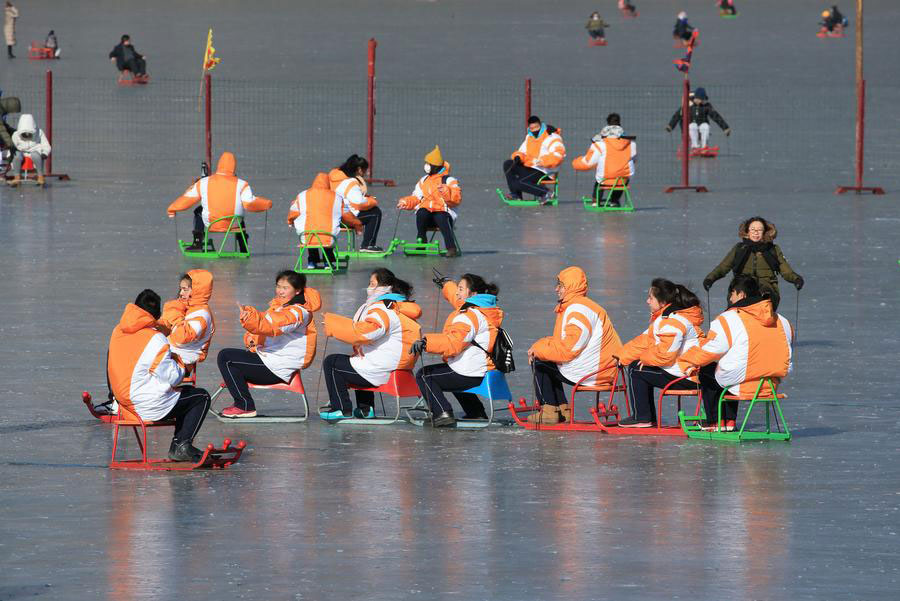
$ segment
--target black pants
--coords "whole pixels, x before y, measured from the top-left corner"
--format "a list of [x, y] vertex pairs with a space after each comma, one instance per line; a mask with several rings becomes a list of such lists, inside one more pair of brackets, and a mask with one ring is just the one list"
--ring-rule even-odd
[[534, 378], [534, 389], [538, 400], [542, 405], [546, 404], [556, 406], [569, 402], [564, 393], [563, 384], [575, 385], [560, 372], [558, 365], [552, 362], [540, 360], [536, 360], [532, 363]]
[[503, 163], [503, 169], [507, 179], [508, 187], [512, 195], [521, 197], [522, 193], [526, 193], [541, 197], [545, 196], [548, 192], [547, 188], [537, 183], [546, 174], [539, 170], [528, 167], [521, 163], [512, 160], [508, 160]]
[[593, 30], [589, 30], [589, 34], [592, 39], [599, 39], [604, 38], [604, 29], [595, 29]]
[[[329, 399], [332, 410], [340, 410], [347, 416], [352, 415], [352, 404], [350, 400], [348, 388], [350, 385], [369, 388], [375, 386], [359, 374], [352, 366], [348, 355], [340, 354], [333, 354], [326, 357], [323, 363], [322, 369], [329, 395]], [[357, 390], [356, 395], [357, 405], [364, 414], [368, 413], [369, 408], [374, 406], [374, 392]]]
[[363, 223], [364, 229], [362, 240], [360, 244], [360, 248], [367, 248], [376, 245], [376, 240], [380, 227], [382, 219], [382, 212], [378, 205], [359, 212], [357, 218]]
[[210, 406], [211, 402], [209, 393], [204, 389], [191, 386], [183, 386], [178, 400], [175, 405], [165, 417], [164, 420], [175, 419], [176, 423], [175, 432], [173, 439], [176, 443], [189, 442], [196, 436], [204, 421]]
[[[718, 383], [715, 378], [716, 362], [703, 367], [699, 371], [699, 379], [701, 387], [701, 394], [703, 401], [706, 414], [706, 420], [708, 424], [715, 425], [718, 420], [718, 402], [723, 389]], [[736, 420], [738, 408], [738, 401], [723, 401], [723, 420]]]
[[[624, 192], [624, 190], [613, 190], [609, 192], [609, 203], [618, 206], [620, 203], [620, 199]], [[600, 183], [595, 181], [593, 189], [593, 198], [598, 200], [598, 204], [602, 206], [604, 204], [603, 191], [597, 189], [600, 188]], [[624, 178], [624, 186], [628, 185], [630, 178]], [[613, 179], [613, 184], [616, 182]]]
[[250, 411], [255, 410], [255, 402], [250, 394], [248, 384], [268, 385], [286, 382], [268, 369], [257, 354], [244, 349], [226, 348], [220, 351], [217, 357], [217, 363], [223, 379], [237, 407], [241, 409]]
[[322, 256], [323, 251], [331, 265], [336, 265], [335, 247], [325, 248], [311, 247], [307, 249], [308, 257], [308, 262], [317, 264], [325, 262]]
[[427, 232], [428, 228], [438, 227], [444, 239], [446, 249], [456, 248], [456, 241], [453, 229], [453, 220], [448, 212], [432, 212], [423, 208], [419, 208], [416, 213], [417, 238], [427, 242]]
[[[193, 209], [193, 234], [201, 239], [200, 240], [202, 243], [202, 238], [206, 231], [206, 227], [203, 221], [202, 216], [203, 209], [202, 204]], [[240, 252], [246, 252], [245, 238], [249, 242], [249, 233], [246, 228], [244, 218], [239, 216], [238, 221], [240, 228], [244, 235], [242, 238], [237, 232], [231, 233], [236, 239]]]
[[[647, 366], [639, 367], [638, 362], [634, 362], [626, 369], [625, 374], [629, 396], [632, 404], [633, 418], [640, 422], [657, 422], [656, 405], [654, 401], [654, 388], [663, 388], [678, 377], [670, 374], [659, 367]], [[696, 389], [696, 384], [688, 380], [683, 380], [671, 389], [684, 390]]]
[[131, 71], [135, 75], [144, 75], [146, 72], [146, 61], [141, 58], [136, 57], [126, 61], [123, 65], [123, 70]]
[[467, 418], [486, 418], [487, 414], [478, 396], [472, 393], [460, 392], [479, 385], [483, 381], [482, 377], [461, 375], [454, 371], [445, 363], [423, 366], [416, 374], [416, 379], [419, 389], [429, 406], [433, 414], [437, 415], [444, 412], [453, 413], [452, 406], [447, 400], [443, 393], [452, 391], [463, 409]]

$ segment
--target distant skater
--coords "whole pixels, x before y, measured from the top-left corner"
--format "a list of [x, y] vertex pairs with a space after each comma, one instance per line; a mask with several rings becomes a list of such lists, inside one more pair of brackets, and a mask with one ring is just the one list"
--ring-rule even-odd
[[605, 42], [605, 27], [610, 26], [601, 17], [598, 12], [594, 11], [590, 16], [588, 21], [585, 26], [592, 40], [600, 42], [601, 41]]

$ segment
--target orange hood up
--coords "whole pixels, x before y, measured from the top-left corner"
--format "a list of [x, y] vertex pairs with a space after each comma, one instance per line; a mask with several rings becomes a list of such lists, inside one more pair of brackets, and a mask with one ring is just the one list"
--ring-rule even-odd
[[754, 302], [745, 306], [738, 306], [732, 308], [738, 311], [747, 314], [766, 327], [773, 327], [777, 321], [771, 300], [766, 296], [761, 299]]
[[699, 305], [693, 306], [673, 312], [688, 320], [693, 325], [698, 327], [703, 325], [704, 319], [704, 315], [702, 307]]
[[127, 334], [132, 334], [146, 328], [153, 328], [156, 324], [156, 319], [145, 310], [130, 302], [126, 307], [119, 322], [117, 327], [123, 332]]
[[194, 269], [187, 272], [187, 274], [191, 279], [192, 284], [191, 289], [191, 295], [187, 302], [188, 307], [208, 306], [213, 290], [213, 276], [211, 272], [203, 269]]
[[236, 159], [232, 152], [225, 151], [221, 155], [217, 164], [216, 171], [216, 175], [234, 176], [236, 167]]
[[311, 185], [311, 189], [321, 189], [328, 190], [330, 189], [329, 180], [328, 174], [320, 172], [315, 177]]
[[588, 282], [585, 272], [579, 267], [573, 265], [562, 270], [558, 275], [558, 279], [564, 288], [564, 296], [559, 302], [556, 311], [561, 313], [564, 306], [568, 304], [574, 297], [585, 296], [588, 290]]

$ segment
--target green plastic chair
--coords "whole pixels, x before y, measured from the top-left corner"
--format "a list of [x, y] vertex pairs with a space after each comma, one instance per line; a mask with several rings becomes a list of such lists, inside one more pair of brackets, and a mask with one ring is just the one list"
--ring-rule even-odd
[[[604, 185], [598, 186], [594, 197], [583, 196], [582, 198], [584, 209], [590, 212], [634, 212], [634, 207], [630, 193], [629, 187], [626, 183], [626, 178], [620, 177], [616, 177], [612, 186], [608, 187]], [[609, 203], [613, 192], [622, 190], [623, 194], [620, 197], [621, 206], [611, 206]], [[608, 190], [605, 200], [602, 198], [603, 190]]]
[[[179, 248], [184, 256], [194, 258], [214, 259], [223, 258], [249, 258], [251, 255], [249, 242], [240, 221], [241, 216], [235, 215], [230, 215], [213, 220], [205, 230], [203, 244], [203, 250], [186, 250], [190, 243], [183, 240], [178, 240]], [[215, 224], [226, 220], [229, 222], [227, 229], [222, 232], [209, 231]], [[217, 248], [209, 235], [223, 233], [222, 241]], [[225, 250], [230, 236], [234, 242], [234, 251]], [[241, 239], [247, 251], [240, 251], [240, 243]]]
[[391, 241], [386, 249], [382, 252], [362, 252], [357, 249], [356, 233], [354, 229], [341, 225], [341, 232], [346, 234], [346, 241], [344, 249], [340, 249], [338, 244], [335, 245], [336, 256], [340, 259], [348, 260], [351, 259], [382, 259], [392, 254], [397, 247], [405, 241], [396, 238]]
[[[559, 181], [558, 172], [552, 172], [544, 175], [537, 181], [537, 185], [541, 185], [549, 188], [550, 192], [546, 200], [546, 205], [558, 206], [559, 197], [558, 190]], [[501, 188], [497, 188], [496, 191], [501, 200], [509, 206], [541, 206], [541, 201], [536, 197], [533, 199], [516, 199], [508, 197]]]
[[[301, 241], [299, 254], [293, 270], [298, 273], [309, 274], [325, 274], [332, 275], [346, 271], [349, 264], [349, 258], [338, 256], [336, 251], [334, 262], [330, 259], [325, 251], [326, 248], [330, 248], [337, 242], [327, 245], [323, 242], [323, 237], [335, 238], [330, 232], [314, 230], [300, 232], [299, 237]], [[321, 250], [321, 255], [325, 262], [325, 267], [319, 268], [309, 268], [304, 266], [304, 256], [310, 248], [317, 248]], [[306, 242], [302, 242], [305, 238]]]
[[[786, 398], [785, 394], [777, 392], [773, 379], [768, 377], [760, 380], [755, 392], [750, 398], [727, 394], [727, 389], [721, 392], [718, 402], [718, 411], [719, 421], [714, 431], [702, 431], [701, 426], [704, 416], [686, 416], [682, 410], [678, 412], [679, 421], [684, 431], [689, 438], [733, 442], [738, 442], [759, 440], [790, 441], [791, 435], [781, 408], [780, 399]], [[725, 431], [722, 416], [722, 409], [724, 401], [750, 401], [739, 429], [730, 432]], [[765, 431], [747, 430], [747, 424], [751, 413], [756, 403], [763, 403], [765, 407]], [[762, 394], [764, 384], [769, 389]], [[772, 430], [772, 421], [775, 422], [776, 430]]]

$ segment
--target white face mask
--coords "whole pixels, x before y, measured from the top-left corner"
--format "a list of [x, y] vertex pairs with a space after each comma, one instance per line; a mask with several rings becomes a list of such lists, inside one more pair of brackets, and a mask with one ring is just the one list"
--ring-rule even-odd
[[430, 165], [428, 164], [424, 164], [423, 169], [426, 175], [430, 174]]

